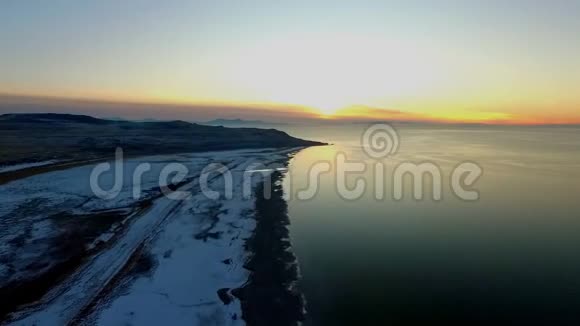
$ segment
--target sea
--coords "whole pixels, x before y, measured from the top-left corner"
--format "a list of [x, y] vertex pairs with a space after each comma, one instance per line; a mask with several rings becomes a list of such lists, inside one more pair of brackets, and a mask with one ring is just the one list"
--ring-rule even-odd
[[279, 128], [294, 136], [326, 142], [330, 145], [303, 149], [292, 158], [284, 182], [289, 214], [292, 248], [299, 261], [301, 276], [299, 287], [306, 299], [309, 325], [580, 325], [580, 126], [521, 126], [382, 124], [364, 123], [330, 124], [319, 126], [286, 126]]

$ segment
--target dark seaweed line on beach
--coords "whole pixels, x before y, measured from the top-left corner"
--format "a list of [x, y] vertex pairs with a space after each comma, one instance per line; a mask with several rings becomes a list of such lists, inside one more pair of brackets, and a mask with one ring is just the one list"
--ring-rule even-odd
[[[250, 272], [248, 282], [242, 287], [232, 291], [233, 295], [240, 299], [242, 308], [242, 317], [249, 326], [272, 326], [299, 325], [305, 318], [305, 304], [302, 294], [297, 290], [296, 285], [299, 275], [297, 260], [291, 250], [288, 227], [289, 221], [287, 204], [283, 196], [283, 188], [280, 182], [284, 175], [278, 171], [271, 174], [271, 179], [267, 178], [256, 187], [256, 217], [257, 225], [253, 235], [246, 241], [246, 250], [252, 254], [245, 266]], [[271, 182], [272, 191], [269, 199], [264, 194], [265, 182]]]

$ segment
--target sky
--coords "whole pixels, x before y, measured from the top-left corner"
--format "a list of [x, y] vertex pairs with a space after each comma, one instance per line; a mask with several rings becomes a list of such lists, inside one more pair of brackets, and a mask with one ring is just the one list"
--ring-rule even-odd
[[[284, 1], [209, 1], [177, 0], [172, 1], [134, 0], [64, 1], [2, 0], [0, 4], [0, 94], [40, 97], [33, 103], [54, 101], [46, 98], [67, 98], [132, 104], [109, 107], [110, 114], [129, 116], [215, 118], [322, 119], [388, 119], [504, 123], [580, 123], [580, 1], [543, 1], [537, 0], [515, 1]], [[84, 110], [102, 116], [107, 105], [84, 105]], [[23, 111], [34, 106], [23, 105], [15, 107]]]

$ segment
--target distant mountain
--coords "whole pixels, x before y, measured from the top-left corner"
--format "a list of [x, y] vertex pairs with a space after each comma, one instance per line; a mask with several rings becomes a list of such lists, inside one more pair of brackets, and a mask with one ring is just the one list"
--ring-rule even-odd
[[113, 155], [117, 147], [122, 147], [126, 154], [132, 156], [235, 149], [242, 148], [271, 148], [313, 146], [321, 143], [294, 138], [283, 132], [273, 129], [243, 128], [230, 128], [203, 125], [182, 121], [165, 121], [137, 122], [100, 119], [91, 116], [64, 114], [45, 113], [41, 114], [8, 114], [0, 115], [0, 165], [27, 163], [48, 160], [82, 160], [109, 157]]
[[269, 122], [258, 120], [254, 120], [232, 119], [216, 119], [210, 121], [204, 122], [200, 122], [200, 124], [215, 126], [234, 127], [273, 127], [279, 125], [287, 125], [283, 123], [273, 122]]

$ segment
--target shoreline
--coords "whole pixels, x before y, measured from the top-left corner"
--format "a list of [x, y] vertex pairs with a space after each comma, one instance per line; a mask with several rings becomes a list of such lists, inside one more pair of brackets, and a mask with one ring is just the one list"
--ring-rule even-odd
[[[299, 325], [305, 320], [305, 299], [296, 286], [299, 279], [299, 268], [297, 260], [291, 249], [288, 226], [290, 222], [287, 212], [288, 207], [283, 195], [283, 187], [280, 181], [284, 178], [284, 174], [275, 170], [270, 176], [272, 184], [272, 196], [268, 199], [263, 193], [265, 180], [261, 181], [256, 188], [255, 212], [257, 225], [252, 235], [246, 242], [246, 249], [251, 255], [244, 267], [250, 272], [247, 283], [240, 288], [233, 290], [232, 294], [240, 300], [242, 305], [242, 317], [249, 326], [276, 325], [284, 326]], [[285, 165], [289, 164], [286, 160]]]
[[[81, 323], [102, 320], [119, 319], [151, 321], [150, 313], [163, 311], [178, 314], [185, 309], [190, 316], [180, 324], [187, 324], [196, 320], [221, 320], [229, 325], [241, 325], [243, 320], [249, 325], [297, 325], [304, 317], [304, 306], [302, 296], [294, 287], [299, 273], [295, 257], [289, 250], [287, 207], [280, 182], [283, 176], [278, 170], [253, 181], [251, 199], [220, 200], [216, 203], [198, 196], [180, 208], [170, 210], [162, 214], [164, 222], [160, 225], [151, 219], [168, 203], [147, 197], [146, 214], [130, 221], [111, 242], [94, 250], [99, 251], [83, 259], [82, 267], [71, 268], [71, 275], [62, 279], [31, 303], [12, 307], [4, 320], [24, 324], [29, 321], [67, 320]], [[220, 152], [215, 159], [231, 160], [236, 194], [242, 195], [242, 168], [258, 159], [268, 165], [287, 166], [292, 155], [300, 149], [257, 152]], [[132, 277], [126, 268], [141, 254], [151, 258], [153, 268], [150, 275]], [[136, 252], [121, 261], [108, 255], [121, 252], [116, 247], [134, 238], [139, 240]], [[66, 299], [55, 292], [79, 293], [80, 310], [69, 307]], [[84, 276], [97, 272], [100, 278], [111, 271], [114, 276], [105, 280], [96, 289]], [[148, 311], [141, 308], [145, 301], [153, 305], [166, 304], [170, 302], [168, 306]], [[272, 181], [272, 197], [267, 199], [263, 195], [264, 185]], [[167, 283], [176, 277], [184, 277], [181, 285]], [[50, 188], [54, 178], [41, 178], [43, 184]], [[119, 295], [118, 286], [124, 287], [130, 297]], [[206, 157], [198, 157], [193, 165], [205, 164]], [[59, 174], [60, 178], [69, 179], [72, 171]], [[210, 182], [219, 186], [224, 180], [211, 178]], [[194, 275], [201, 281], [191, 282], [190, 275]], [[280, 302], [277, 307], [268, 306], [269, 302]], [[118, 309], [124, 310], [126, 315], [118, 314]], [[113, 265], [121, 267], [112, 271]], [[154, 289], [151, 282], [159, 284]], [[179, 158], [186, 161], [192, 158]], [[136, 212], [124, 212], [130, 215]]]

